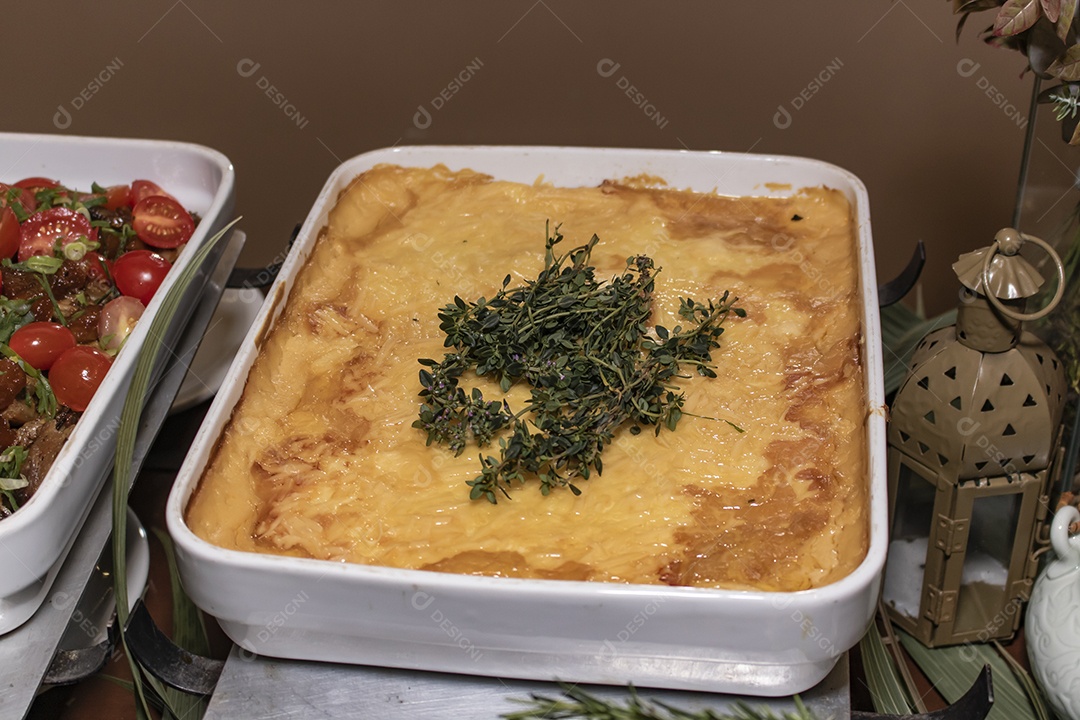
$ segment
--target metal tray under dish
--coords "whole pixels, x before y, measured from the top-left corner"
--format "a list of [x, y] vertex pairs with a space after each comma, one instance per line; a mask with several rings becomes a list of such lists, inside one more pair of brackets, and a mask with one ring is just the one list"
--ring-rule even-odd
[[[808, 159], [727, 153], [536, 147], [429, 147], [400, 147], [368, 153], [345, 162], [330, 177], [301, 229], [296, 245], [242, 347], [194, 443], [168, 501], [167, 516], [185, 588], [197, 604], [217, 618], [228, 635], [245, 650], [271, 656], [517, 678], [615, 684], [773, 696], [802, 692], [822, 680], [845, 651], [856, 643], [873, 617], [886, 547], [885, 425], [875, 276], [866, 190], [857, 177], [835, 166]], [[782, 593], [600, 583], [479, 577], [331, 562], [226, 550], [199, 540], [183, 522], [184, 510], [239, 396], [257, 352], [256, 338], [278, 316], [295, 280], [339, 194], [357, 174], [379, 163], [475, 169], [501, 179], [531, 183], [539, 176], [560, 186], [595, 186], [605, 179], [645, 174], [662, 177], [672, 186], [731, 195], [787, 195], [803, 187], [825, 185], [843, 192], [852, 206], [857, 227], [862, 298], [862, 348], [867, 400], [865, 429], [869, 450], [869, 548], [863, 563], [844, 579], [813, 590]], [[648, 620], [626, 634], [627, 625], [648, 609]]]

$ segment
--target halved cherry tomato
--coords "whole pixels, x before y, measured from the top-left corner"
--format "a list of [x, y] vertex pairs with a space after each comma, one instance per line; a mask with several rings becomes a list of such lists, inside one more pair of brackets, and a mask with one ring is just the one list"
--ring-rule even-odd
[[151, 196], [161, 196], [176, 200], [173, 196], [164, 190], [154, 182], [147, 180], [136, 180], [131, 183], [132, 201], [133, 204], [137, 204], [144, 199]]
[[9, 345], [20, 357], [37, 370], [48, 371], [60, 355], [77, 344], [74, 334], [65, 326], [52, 322], [31, 322], [15, 331], [9, 340]]
[[165, 278], [172, 264], [159, 255], [148, 250], [134, 250], [123, 254], [113, 263], [112, 269], [114, 281], [122, 294], [136, 298], [145, 305], [149, 304], [154, 294]]
[[[29, 214], [34, 212], [37, 206], [36, 199], [33, 192], [25, 188], [17, 188], [17, 192], [13, 193], [14, 199], [20, 203], [24, 211]], [[0, 206], [8, 206], [8, 194], [14, 187], [0, 182]]]
[[54, 362], [49, 373], [49, 382], [59, 403], [80, 412], [85, 410], [110, 368], [113, 361], [104, 352], [85, 345], [77, 345], [63, 352]]
[[20, 246], [18, 252], [18, 261], [23, 262], [33, 256], [53, 256], [58, 241], [62, 247], [78, 240], [80, 236], [84, 237], [90, 242], [97, 242], [97, 229], [91, 227], [88, 219], [84, 215], [66, 208], [58, 207], [36, 213], [26, 220], [22, 225]]
[[0, 213], [0, 258], [12, 258], [18, 250], [20, 245], [21, 233], [17, 217], [14, 212], [10, 207], [4, 207]]
[[169, 249], [177, 247], [187, 242], [194, 232], [194, 222], [190, 214], [174, 199], [163, 196], [150, 196], [139, 201], [133, 209], [133, 227], [140, 240], [153, 247]]
[[110, 301], [103, 307], [99, 315], [98, 324], [99, 343], [105, 351], [118, 351], [132, 331], [145, 310], [144, 304], [138, 299], [128, 296], [121, 296]]
[[59, 182], [48, 178], [40, 177], [28, 177], [13, 184], [16, 187], [24, 188], [31, 191], [35, 191], [40, 189], [61, 187]]
[[106, 188], [105, 193], [106, 202], [104, 206], [107, 210], [114, 211], [121, 207], [129, 207], [133, 205], [132, 197], [133, 197], [131, 185], [114, 185]]

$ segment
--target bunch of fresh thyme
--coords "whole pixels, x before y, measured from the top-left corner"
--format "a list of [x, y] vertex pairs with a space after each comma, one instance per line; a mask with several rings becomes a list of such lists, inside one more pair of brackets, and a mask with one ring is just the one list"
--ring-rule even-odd
[[[647, 324], [651, 313], [656, 267], [644, 254], [628, 258], [624, 272], [605, 283], [597, 279], [589, 260], [599, 237], [556, 257], [554, 247], [564, 239], [557, 226], [553, 235], [547, 232], [544, 269], [535, 280], [511, 288], [508, 274], [494, 298], [467, 302], [458, 297], [439, 312], [446, 347], [454, 349], [440, 361], [420, 359], [423, 404], [413, 426], [427, 432], [427, 443], [443, 443], [459, 455], [471, 439], [482, 448], [498, 436], [499, 457], [481, 455], [481, 474], [469, 482], [471, 498], [497, 503], [497, 490], [509, 498], [509, 488], [534, 475], [539, 478], [543, 495], [562, 485], [580, 495], [572, 480], [602, 473], [601, 452], [625, 422], [636, 435], [642, 425], [674, 430], [683, 414], [684, 396], [671, 381], [688, 365], [705, 378], [717, 376], [710, 360], [729, 312], [745, 317], [726, 291], [718, 301], [705, 304], [682, 298], [679, 314], [689, 325], [671, 330], [658, 325], [651, 336]], [[497, 381], [504, 392], [521, 379], [531, 385], [531, 397], [523, 409], [514, 412], [505, 401], [487, 401], [477, 387], [468, 392], [459, 385], [463, 374], [470, 369]]]

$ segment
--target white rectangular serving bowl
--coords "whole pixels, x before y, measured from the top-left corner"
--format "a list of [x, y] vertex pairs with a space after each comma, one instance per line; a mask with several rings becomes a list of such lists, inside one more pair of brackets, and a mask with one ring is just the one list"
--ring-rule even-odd
[[[185, 589], [200, 607], [218, 619], [226, 633], [246, 651], [278, 657], [519, 678], [617, 684], [775, 696], [804, 691], [824, 679], [841, 654], [857, 643], [874, 615], [886, 546], [886, 446], [877, 298], [866, 189], [855, 175], [829, 164], [800, 158], [725, 153], [575, 148], [421, 146], [380, 150], [357, 156], [338, 167], [324, 186], [197, 436], [170, 495], [166, 512]], [[274, 323], [340, 192], [358, 174], [381, 162], [426, 167], [442, 162], [452, 169], [471, 168], [501, 179], [532, 183], [539, 176], [559, 186], [594, 186], [606, 179], [648, 174], [664, 178], [670, 186], [731, 195], [787, 195], [803, 187], [824, 185], [841, 190], [853, 206], [858, 232], [863, 333], [862, 348], [866, 380], [866, 433], [869, 450], [869, 550], [860, 567], [838, 582], [809, 591], [778, 593], [587, 582], [478, 577], [240, 552], [216, 547], [195, 536], [183, 521], [184, 510], [243, 389], [263, 330]]]
[[[40, 176], [54, 179], [69, 187], [89, 191], [92, 181], [102, 185], [125, 184], [137, 179], [151, 179], [177, 198], [184, 207], [201, 215], [202, 221], [137, 325], [34, 496], [13, 515], [0, 521], [0, 635], [24, 623], [38, 608], [112, 467], [118, 423], [139, 351], [145, 339], [150, 321], [183, 268], [191, 262], [196, 250], [229, 220], [234, 206], [234, 172], [230, 161], [223, 154], [202, 146], [171, 141], [0, 133], [0, 181], [11, 183], [25, 177]], [[164, 340], [170, 347], [180, 335], [209, 275], [202, 271], [191, 284]], [[213, 257], [204, 266], [212, 270]]]

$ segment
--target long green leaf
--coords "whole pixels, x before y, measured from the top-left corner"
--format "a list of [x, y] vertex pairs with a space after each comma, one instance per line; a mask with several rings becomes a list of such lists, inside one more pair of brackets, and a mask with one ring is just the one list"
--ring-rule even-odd
[[1052, 720], [1043, 695], [1028, 671], [1005, 650], [997, 640], [993, 644], [998, 653], [1006, 662], [1012, 670], [1014, 675], [1023, 688], [1039, 720]]
[[860, 649], [867, 683], [875, 709], [878, 713], [905, 715], [912, 713], [915, 709], [909, 701], [904, 684], [875, 624], [872, 625], [860, 641]]
[[[210, 649], [201, 613], [183, 590], [177, 569], [174, 546], [169, 535], [158, 527], [152, 530], [162, 544], [168, 565], [172, 596], [173, 617], [172, 640], [178, 646], [195, 654], [208, 656]], [[201, 720], [208, 708], [208, 699], [188, 694], [170, 687], [164, 687], [163, 692], [165, 701], [176, 717], [185, 720]]]
[[948, 703], [955, 702], [971, 687], [985, 664], [991, 665], [993, 675], [994, 705], [986, 720], [1037, 720], [1038, 716], [1023, 688], [1010, 669], [1009, 665], [990, 647], [984, 644], [973, 644], [936, 648], [927, 648], [910, 635], [898, 630], [898, 636], [905, 649], [936, 689]]
[[[236, 218], [202, 246], [176, 279], [149, 325], [146, 339], [137, 360], [129, 388], [121, 413], [117, 439], [113, 481], [113, 538], [126, 538], [126, 514], [131, 483], [135, 443], [155, 364], [164, 342], [164, 333], [174, 317], [184, 293], [210, 252], [240, 218]], [[136, 698], [136, 712], [140, 720], [151, 718], [147, 694], [144, 690], [140, 668], [128, 648], [125, 630], [130, 612], [128, 602], [126, 570], [126, 548], [124, 542], [113, 542], [114, 594], [122, 644], [131, 668]], [[151, 687], [159, 684], [150, 677]]]

